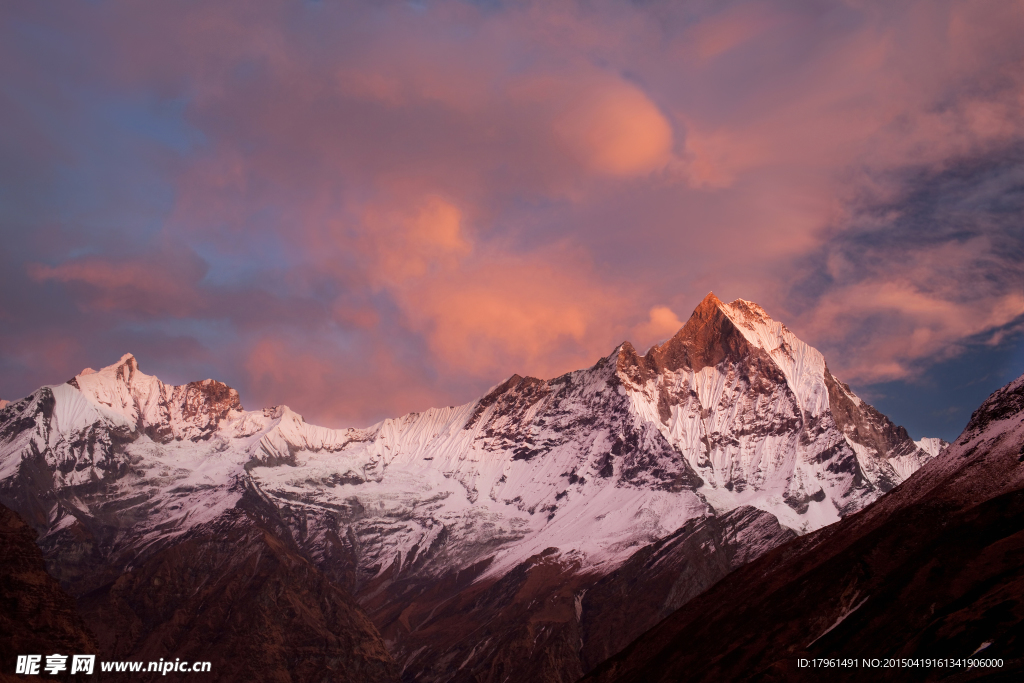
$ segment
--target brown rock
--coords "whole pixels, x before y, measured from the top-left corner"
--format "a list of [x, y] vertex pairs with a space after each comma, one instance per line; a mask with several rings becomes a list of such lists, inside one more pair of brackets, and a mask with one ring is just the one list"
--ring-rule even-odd
[[30, 680], [39, 678], [14, 676], [17, 655], [80, 654], [95, 654], [98, 650], [96, 639], [77, 612], [75, 602], [45, 570], [42, 554], [35, 541], [37, 535], [15, 512], [0, 504], [0, 629], [0, 681]]
[[[295, 682], [334, 681], [396, 681], [394, 665], [377, 630], [347, 592], [336, 585], [302, 556], [251, 493], [214, 525], [169, 546], [143, 560], [111, 584], [81, 599], [83, 614], [97, 634], [104, 657], [111, 660], [157, 661], [161, 659], [211, 662], [211, 671], [203, 680]], [[136, 676], [134, 680], [174, 680], [174, 674]]]

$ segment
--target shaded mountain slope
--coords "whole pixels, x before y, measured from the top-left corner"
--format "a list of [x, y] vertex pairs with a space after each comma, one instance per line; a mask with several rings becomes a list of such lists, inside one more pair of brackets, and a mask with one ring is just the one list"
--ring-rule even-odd
[[833, 680], [1021, 680], [1024, 668], [1024, 376], [992, 395], [976, 412], [958, 440], [903, 485], [856, 515], [782, 546], [744, 566], [690, 602], [589, 674], [584, 681], [624, 681], [820, 680], [825, 672], [797, 666], [800, 658], [938, 658], [1002, 658], [1003, 668], [919, 668], [894, 670], [830, 669], [826, 674]]
[[431, 587], [412, 578], [394, 581], [387, 593], [371, 583], [363, 592], [376, 597], [363, 603], [388, 638], [411, 650], [403, 676], [405, 680], [474, 681], [573, 681], [596, 662], [617, 651], [659, 619], [750, 559], [795, 537], [794, 532], [779, 525], [774, 516], [747, 506], [722, 515], [692, 519], [667, 537], [638, 550], [614, 571], [603, 575], [583, 569], [553, 547], [531, 557], [500, 577], [472, 580], [486, 570], [486, 565], [450, 574]]
[[[259, 681], [282, 683], [316, 681], [396, 681], [398, 672], [376, 629], [348, 593], [334, 584], [300, 554], [274, 514], [251, 490], [246, 492], [235, 507], [212, 523], [137, 561], [114, 582], [82, 597], [80, 604], [83, 615], [98, 636], [101, 651], [106, 659], [155, 661], [161, 658], [211, 662], [212, 671], [203, 677], [218, 681]], [[162, 674], [135, 675], [134, 680], [167, 680]]]

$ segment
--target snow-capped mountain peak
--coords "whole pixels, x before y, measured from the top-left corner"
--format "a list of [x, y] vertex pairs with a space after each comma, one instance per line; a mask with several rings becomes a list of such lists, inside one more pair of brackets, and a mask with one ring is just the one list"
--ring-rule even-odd
[[156, 377], [142, 373], [134, 356], [128, 352], [116, 363], [95, 372], [88, 368], [68, 382], [93, 401], [119, 414], [156, 441], [195, 440], [211, 436], [219, 423], [233, 411], [241, 411], [242, 407], [238, 392], [223, 383], [208, 379], [179, 386], [166, 385]]
[[752, 347], [764, 351], [783, 374], [801, 409], [814, 417], [828, 408], [828, 392], [824, 379], [825, 362], [821, 353], [799, 339], [783, 324], [775, 321], [758, 304], [740, 299], [726, 305], [710, 291], [694, 311], [686, 323], [675, 336], [663, 344], [652, 348], [647, 355], [655, 367], [673, 371], [687, 366], [697, 373], [705, 367], [715, 366], [727, 358], [737, 359], [750, 354]]

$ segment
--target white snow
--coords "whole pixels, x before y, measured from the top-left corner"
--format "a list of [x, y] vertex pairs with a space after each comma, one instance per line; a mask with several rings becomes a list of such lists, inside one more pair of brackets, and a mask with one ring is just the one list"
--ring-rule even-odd
[[782, 370], [790, 387], [797, 396], [800, 408], [815, 417], [828, 408], [828, 392], [824, 380], [825, 360], [821, 353], [796, 337], [785, 325], [772, 319], [758, 304], [741, 299], [728, 304], [722, 304], [720, 308], [729, 317], [750, 343], [766, 351]]
[[840, 615], [832, 625], [807, 645], [808, 648], [837, 627], [847, 618], [855, 612], [866, 603], [870, 596], [867, 596], [857, 604]]
[[140, 416], [137, 404], [144, 406], [143, 413], [148, 409], [152, 411], [160, 396], [162, 384], [157, 378], [138, 372], [135, 358], [130, 354], [125, 354], [118, 362], [99, 371], [84, 372], [75, 378], [82, 393], [96, 403], [120, 414], [132, 424], [136, 424]]
[[948, 444], [940, 438], [929, 437], [925, 437], [915, 443], [918, 447], [933, 458], [938, 456], [943, 446]]
[[135, 421], [129, 421], [122, 412], [113, 410], [86, 397], [82, 392], [67, 384], [60, 384], [47, 387], [53, 393], [55, 404], [52, 426], [54, 436], [66, 436], [97, 423], [105, 423], [130, 430], [135, 430]]

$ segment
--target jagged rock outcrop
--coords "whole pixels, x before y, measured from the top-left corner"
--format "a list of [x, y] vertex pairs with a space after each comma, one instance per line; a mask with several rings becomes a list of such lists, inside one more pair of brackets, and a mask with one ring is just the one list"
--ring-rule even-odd
[[67, 382], [97, 404], [104, 406], [134, 422], [139, 432], [144, 433], [157, 443], [169, 443], [176, 440], [197, 440], [209, 438], [232, 411], [242, 411], [242, 406], [237, 391], [220, 382], [210, 379], [179, 386], [166, 385], [158, 379], [139, 372], [136, 359], [130, 354], [125, 354], [118, 363], [98, 373], [88, 368]]

